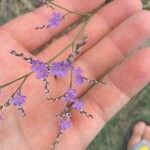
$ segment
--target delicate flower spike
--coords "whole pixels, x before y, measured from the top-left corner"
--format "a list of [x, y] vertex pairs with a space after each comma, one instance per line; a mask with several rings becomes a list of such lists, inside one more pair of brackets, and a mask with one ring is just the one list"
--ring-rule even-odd
[[49, 70], [47, 66], [46, 66], [44, 62], [37, 60], [32, 60], [32, 64], [31, 68], [36, 74], [38, 79], [46, 79], [49, 75]]
[[82, 111], [84, 104], [82, 100], [77, 99], [72, 106], [73, 108], [77, 110]]
[[71, 127], [71, 121], [69, 117], [69, 119], [67, 118], [63, 118], [62, 120], [61, 118], [59, 125], [60, 129], [62, 132], [67, 129]]
[[84, 84], [85, 80], [85, 77], [81, 74], [83, 74], [83, 72], [79, 66], [77, 69], [76, 67], [73, 71], [74, 76], [75, 80], [75, 83], [80, 84]]
[[50, 74], [58, 77], [65, 77], [67, 73], [69, 70], [70, 68], [71, 70], [72, 64], [67, 61], [63, 61], [61, 62], [56, 62], [52, 63], [51, 67], [50, 68]]
[[17, 57], [22, 57], [24, 60], [29, 62], [30, 64], [32, 61], [32, 57], [30, 56], [26, 56], [21, 52], [16, 52], [16, 51], [12, 49], [10, 52], [11, 54]]
[[13, 96], [10, 100], [10, 104], [12, 104], [19, 107], [23, 107], [21, 106], [25, 103], [26, 99], [26, 96], [24, 96], [20, 93], [22, 92], [18, 92], [14, 95], [16, 96]]
[[74, 89], [70, 89], [65, 93], [64, 98], [64, 100], [68, 102], [74, 102], [76, 99], [77, 95], [77, 91]]
[[51, 17], [48, 24], [48, 27], [55, 27], [59, 26], [59, 25], [63, 19], [64, 18], [62, 14], [58, 12], [56, 13], [55, 11], [52, 15], [52, 19]]

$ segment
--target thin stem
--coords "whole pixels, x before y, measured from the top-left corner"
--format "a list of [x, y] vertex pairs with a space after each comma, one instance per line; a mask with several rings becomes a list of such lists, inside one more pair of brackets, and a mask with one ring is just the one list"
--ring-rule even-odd
[[[21, 83], [16, 90], [11, 96], [12, 97], [20, 90], [21, 90], [22, 87], [26, 80], [30, 75], [26, 76], [25, 76], [23, 81]], [[2, 109], [7, 107], [10, 106], [10, 99], [6, 101], [5, 104], [4, 104], [0, 106], [0, 110], [2, 110]]]
[[73, 74], [73, 70], [71, 70], [70, 77], [70, 82], [69, 87], [71, 90], [72, 86]]
[[59, 144], [59, 141], [63, 134], [63, 132], [59, 132], [56, 139], [53, 143], [51, 149], [51, 150], [55, 150], [57, 144]]
[[26, 77], [30, 76], [33, 72], [31, 72], [29, 73], [24, 75], [12, 81], [0, 86], [0, 90], [1, 89], [16, 82]]
[[20, 85], [16, 90], [12, 96], [12, 97], [19, 91], [21, 91], [23, 85], [27, 79], [30, 75], [30, 74], [27, 76], [25, 76], [21, 84]]
[[[71, 90], [72, 86], [73, 74], [73, 70], [71, 69], [70, 78], [70, 82], [69, 87]], [[74, 44], [72, 44], [72, 53], [74, 50]]]
[[[86, 20], [85, 21], [79, 32], [79, 33], [73, 41], [72, 44], [72, 53], [74, 50], [74, 45], [79, 36], [83, 35], [83, 34], [88, 23], [90, 19], [90, 17]], [[72, 88], [73, 72], [73, 70], [71, 70], [70, 79], [70, 83], [69, 88]]]
[[66, 46], [66, 47], [53, 57], [49, 60], [45, 63], [50, 63], [51, 62], [59, 56], [69, 48], [72, 44], [72, 41], [71, 43]]
[[68, 12], [71, 13], [81, 16], [85, 16], [90, 15], [88, 13], [86, 14], [79, 13], [71, 10], [69, 10], [66, 8], [64, 8], [64, 7], [57, 4], [51, 1], [50, 3], [54, 6], [55, 6]]
[[79, 36], [83, 33], [83, 29], [85, 28], [88, 23], [90, 17], [86, 17], [85, 20], [85, 21], [83, 25], [78, 33], [72, 42], [69, 44], [62, 50], [52, 58], [46, 62], [49, 63], [51, 62], [59, 56], [64, 52], [71, 46], [75, 43]]
[[83, 24], [80, 30], [75, 38], [72, 43], [73, 43], [77, 40], [80, 35], [82, 35], [91, 17], [92, 16], [85, 16], [87, 17], [83, 18]]

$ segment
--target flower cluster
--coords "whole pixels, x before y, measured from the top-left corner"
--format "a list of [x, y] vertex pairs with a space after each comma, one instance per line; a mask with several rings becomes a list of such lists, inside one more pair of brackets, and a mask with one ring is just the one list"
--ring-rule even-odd
[[[27, 62], [31, 65], [31, 69], [32, 71], [28, 74], [22, 77], [20, 77], [14, 81], [10, 82], [10, 85], [11, 84], [19, 80], [24, 79], [20, 86], [18, 87], [16, 91], [6, 103], [0, 106], [0, 110], [9, 106], [12, 105], [18, 108], [19, 112], [21, 112], [22, 116], [25, 116], [25, 113], [23, 107], [26, 101], [26, 96], [22, 95], [21, 90], [22, 92], [22, 87], [28, 76], [32, 74], [33, 73], [35, 74], [37, 79], [43, 81], [44, 85], [45, 92], [47, 95], [50, 91], [48, 85], [49, 85], [48, 78], [48, 77], [52, 76], [56, 78], [66, 78], [70, 71], [71, 75], [71, 83], [69, 87], [65, 93], [61, 96], [55, 98], [49, 97], [47, 97], [47, 100], [54, 100], [52, 101], [60, 100], [65, 101], [66, 105], [63, 111], [58, 115], [56, 116], [59, 118], [59, 122], [58, 126], [60, 131], [55, 142], [52, 145], [52, 150], [54, 150], [57, 143], [59, 143], [59, 139], [60, 137], [66, 129], [70, 128], [72, 124], [72, 116], [71, 111], [72, 109], [86, 116], [86, 117], [93, 118], [93, 116], [85, 111], [84, 110], [84, 100], [78, 97], [77, 89], [72, 88], [72, 79], [75, 84], [82, 85], [86, 83], [93, 84], [105, 84], [105, 83], [101, 81], [91, 80], [84, 76], [84, 72], [83, 72], [82, 68], [74, 66], [73, 62], [74, 62], [78, 55], [80, 54], [83, 47], [87, 42], [86, 39], [88, 38], [84, 35], [81, 35], [81, 33], [84, 34], [81, 30], [80, 33], [70, 45], [72, 46], [72, 51], [66, 59], [62, 61], [54, 61], [50, 60], [50, 61], [46, 63], [40, 60], [36, 59], [34, 59], [30, 56], [26, 56], [21, 52], [17, 52], [14, 50], [9, 51], [13, 55], [21, 58]], [[39, 26], [34, 29], [37, 29], [50, 28], [50, 29], [58, 27], [65, 18], [69, 13], [73, 13], [77, 15], [81, 15], [80, 14], [66, 9], [53, 3], [53, 0], [42, 0], [41, 3], [46, 4], [54, 10], [55, 10], [54, 6], [57, 6], [62, 9], [66, 11], [67, 11], [67, 13], [63, 15], [62, 13], [58, 12], [53, 12], [48, 20], [46, 25]], [[83, 21], [87, 22], [86, 21], [89, 16], [88, 14]], [[55, 57], [62, 53], [60, 53], [54, 57], [54, 59]], [[1, 119], [1, 114], [0, 116], [0, 121]], [[4, 87], [9, 84], [6, 84]], [[83, 27], [85, 28], [85, 24]], [[80, 16], [83, 17], [83, 15]], [[64, 50], [61, 51], [64, 52]]]
[[[95, 80], [91, 80], [86, 77], [83, 76], [83, 70], [79, 67], [75, 67], [72, 62], [68, 59], [61, 61], [53, 62], [49, 63], [45, 63], [39, 60], [36, 60], [30, 57], [26, 57], [24, 54], [16, 52], [14, 50], [10, 53], [18, 57], [22, 57], [24, 60], [28, 61], [31, 66], [31, 70], [36, 74], [37, 79], [43, 80], [43, 81], [45, 85], [45, 93], [49, 93], [48, 85], [49, 83], [47, 80], [48, 77], [51, 76], [62, 78], [65, 78], [70, 70], [70, 73], [72, 70], [72, 76], [74, 80], [74, 83], [81, 85], [85, 83], [86, 81], [91, 84], [104, 84], [104, 82], [100, 82]], [[71, 122], [71, 115], [70, 110], [73, 109], [78, 111], [82, 114], [88, 117], [93, 118], [93, 116], [85, 111], [83, 110], [84, 104], [83, 100], [79, 98], [78, 99], [77, 90], [71, 87], [61, 96], [54, 98], [46, 98], [49, 100], [53, 99], [51, 100], [55, 101], [58, 100], [62, 100], [66, 102], [66, 106], [64, 110], [59, 116], [60, 119], [59, 124], [60, 131], [61, 135], [63, 133], [65, 129], [70, 128], [72, 123]], [[21, 93], [16, 93], [16, 95], [11, 99], [11, 103], [14, 105], [19, 107], [23, 105], [25, 101], [26, 97], [21, 95]], [[71, 55], [71, 53], [68, 57], [68, 58], [72, 58], [76, 56], [77, 55]]]
[[62, 61], [60, 62], [55, 62], [50, 65], [50, 74], [55, 76], [58, 77], [65, 77], [66, 76], [68, 71], [72, 68], [72, 64], [70, 62], [66, 61]]
[[32, 63], [31, 68], [35, 73], [37, 77], [37, 79], [46, 79], [49, 75], [49, 69], [45, 64], [44, 62], [37, 60], [32, 60], [31, 65]]
[[[72, 62], [67, 61], [67, 60], [55, 62], [49, 63], [51, 64], [46, 64], [43, 62], [39, 60], [34, 60], [32, 57], [32, 61], [30, 61], [32, 71], [36, 74], [37, 79], [41, 79], [45, 81], [48, 81], [45, 79], [47, 79], [49, 75], [59, 77], [66, 77], [68, 72], [71, 71], [72, 71], [74, 79], [74, 82], [80, 85], [86, 83], [84, 82], [88, 79], [87, 78], [83, 76], [83, 70], [79, 67], [74, 67]], [[61, 115], [59, 115], [60, 120], [59, 123], [60, 131], [62, 134], [64, 130], [71, 127], [71, 114], [69, 110], [71, 108], [80, 112], [80, 113], [84, 114], [88, 117], [94, 118], [91, 115], [87, 113], [83, 110], [84, 104], [83, 100], [79, 99], [77, 95], [77, 90], [72, 88], [69, 88], [63, 96], [61, 96], [54, 98], [50, 98], [48, 99], [53, 99], [54, 101], [60, 99], [64, 100], [67, 104], [67, 106], [70, 105], [70, 108], [67, 107], [66, 107]], [[20, 53], [15, 52], [15, 56], [21, 56], [18, 54]], [[26, 57], [24, 55], [20, 55], [22, 56]], [[13, 52], [12, 54], [14, 54]]]
[[73, 62], [69, 62], [67, 59], [63, 61], [51, 62], [53, 63], [47, 64], [39, 60], [34, 60], [33, 58], [24, 56], [24, 54], [17, 52], [14, 50], [13, 49], [10, 53], [18, 57], [22, 57], [23, 59], [28, 61], [31, 65], [32, 72], [33, 71], [36, 75], [37, 79], [47, 79], [51, 74], [51, 76], [60, 77], [66, 77], [68, 72], [71, 71], [73, 72], [74, 81], [75, 83], [80, 85], [85, 83], [87, 80], [90, 83], [95, 83], [99, 84], [100, 83], [104, 84], [104, 83], [96, 81], [97, 80], [91, 80], [84, 76], [83, 74], [83, 70], [79, 67], [75, 67], [73, 64]]
[[[84, 104], [83, 100], [79, 99], [77, 93], [76, 89], [73, 89], [71, 88], [67, 90], [65, 94], [63, 94], [63, 96], [58, 97], [60, 98], [52, 98], [50, 99], [57, 100], [55, 99], [64, 100], [66, 103], [67, 101], [67, 106], [65, 108], [62, 114], [59, 115], [60, 121], [59, 125], [60, 129], [61, 133], [62, 132], [66, 129], [70, 127], [71, 127], [71, 114], [69, 110], [72, 108], [75, 110], [79, 111], [80, 113], [84, 114], [88, 117], [91, 117], [92, 119], [92, 115], [90, 115], [88, 116], [86, 112], [83, 110]], [[70, 108], [67, 107], [70, 106]]]
[[74, 89], [68, 89], [68, 91], [64, 94], [63, 99], [68, 102], [72, 102], [73, 104], [72, 103], [72, 108], [76, 109], [77, 110], [82, 111], [83, 107], [83, 101], [78, 99], [77, 96], [77, 91]]
[[84, 104], [83, 106], [83, 101], [79, 99], [78, 100], [77, 93], [76, 89], [68, 89], [67, 91], [62, 98], [64, 99], [64, 101], [73, 103], [72, 104], [72, 108], [73, 108], [77, 110], [82, 111]]

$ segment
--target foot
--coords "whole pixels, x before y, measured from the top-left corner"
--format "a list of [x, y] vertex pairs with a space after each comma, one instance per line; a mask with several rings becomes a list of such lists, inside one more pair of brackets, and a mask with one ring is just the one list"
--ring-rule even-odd
[[129, 140], [128, 145], [128, 149], [129, 149], [137, 144], [143, 139], [144, 139], [149, 142], [150, 142], [150, 125], [147, 125], [145, 122], [141, 121], [137, 123], [136, 123], [134, 127], [133, 128], [132, 134]]

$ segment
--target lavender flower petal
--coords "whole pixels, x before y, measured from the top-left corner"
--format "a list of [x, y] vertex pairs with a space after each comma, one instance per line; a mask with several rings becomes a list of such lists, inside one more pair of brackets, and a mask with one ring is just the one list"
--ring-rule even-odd
[[79, 100], [77, 99], [72, 106], [74, 109], [81, 111], [83, 108], [84, 104], [82, 100]]
[[44, 62], [37, 60], [32, 60], [31, 64], [32, 63], [31, 69], [34, 71], [38, 71], [44, 68], [45, 68], [45, 66]]
[[69, 119], [64, 118], [60, 120], [59, 126], [62, 131], [71, 127], [71, 123], [70, 119]]
[[70, 89], [65, 93], [64, 98], [64, 100], [68, 102], [74, 102], [76, 99], [77, 95], [77, 91], [74, 89]]
[[37, 60], [32, 60], [32, 64], [31, 69], [36, 73], [37, 79], [46, 79], [49, 75], [49, 70], [46, 66], [44, 62]]
[[48, 27], [55, 27], [59, 26], [59, 25], [61, 22], [63, 18], [62, 14], [58, 12], [59, 13], [55, 13], [55, 11], [52, 15], [52, 19], [51, 17], [48, 24]]
[[76, 67], [73, 71], [74, 76], [75, 80], [75, 83], [80, 84], [84, 84], [85, 80], [85, 76], [84, 78], [82, 74], [83, 74], [83, 72], [79, 66], [77, 69]]
[[53, 75], [54, 75], [58, 77], [65, 77], [67, 73], [69, 70], [70, 68], [71, 70], [72, 65], [73, 64], [71, 64], [67, 61], [63, 61], [61, 62], [56, 62], [52, 63], [50, 70], [50, 74]]
[[13, 96], [10, 100], [10, 103], [16, 106], [21, 106], [25, 103], [26, 97], [27, 96], [23, 96], [20, 92], [17, 92], [14, 97]]

